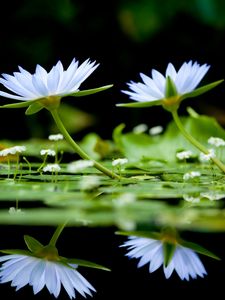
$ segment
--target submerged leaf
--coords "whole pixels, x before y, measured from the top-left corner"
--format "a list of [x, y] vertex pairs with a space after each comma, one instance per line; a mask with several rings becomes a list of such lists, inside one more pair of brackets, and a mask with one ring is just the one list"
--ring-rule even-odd
[[10, 254], [14, 254], [23, 255], [30, 256], [32, 255], [30, 251], [19, 249], [3, 249], [5, 250], [0, 250], [1, 253]]
[[160, 240], [161, 236], [161, 234], [157, 232], [145, 231], [118, 231], [114, 233], [118, 235], [130, 236], [134, 236], [138, 237], [149, 238], [157, 240]]
[[176, 244], [171, 243], [167, 242], [163, 242], [163, 246], [164, 266], [167, 267], [171, 261], [173, 257], [174, 253], [176, 249]]
[[95, 263], [93, 262], [88, 261], [79, 259], [70, 259], [59, 257], [62, 258], [62, 261], [67, 263], [70, 264], [78, 264], [76, 265], [90, 268], [100, 269], [106, 271], [111, 271], [110, 269], [103, 266]]
[[213, 258], [217, 260], [220, 260], [220, 258], [216, 255], [210, 251], [203, 247], [195, 243], [189, 242], [182, 240], [178, 242], [183, 246], [191, 249], [199, 253], [209, 257]]

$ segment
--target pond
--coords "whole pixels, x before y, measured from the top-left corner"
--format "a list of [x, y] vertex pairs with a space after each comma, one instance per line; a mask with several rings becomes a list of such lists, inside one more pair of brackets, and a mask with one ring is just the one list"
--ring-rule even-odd
[[[126, 298], [130, 278], [135, 287], [128, 292], [141, 296], [135, 286], [135, 277], [143, 273], [135, 267], [148, 267], [137, 281], [139, 286], [148, 285], [148, 276], [152, 278], [155, 293], [162, 281], [169, 290], [187, 288], [186, 281], [198, 278], [200, 283], [192, 285], [188, 293], [197, 288], [201, 289], [207, 273], [205, 262], [212, 260], [217, 266], [223, 252], [218, 246], [224, 238], [225, 220], [224, 200], [225, 196], [224, 171], [225, 151], [225, 130], [211, 117], [197, 114], [192, 108], [188, 108], [189, 116], [179, 118], [178, 111], [181, 101], [204, 93], [220, 84], [222, 80], [197, 88], [195, 88], [208, 70], [208, 66], [190, 62], [183, 64], [177, 73], [172, 64], [168, 64], [165, 77], [153, 69], [151, 78], [141, 73], [143, 83], [129, 83], [130, 91], [122, 91], [138, 102], [119, 104], [124, 107], [146, 107], [158, 104], [171, 113], [173, 120], [166, 128], [156, 127], [149, 129], [144, 123], [127, 132], [125, 124], [120, 124], [114, 129], [112, 140], [104, 140], [96, 133], [89, 133], [79, 142], [75, 141], [67, 130], [59, 114], [62, 98], [86, 96], [109, 89], [112, 85], [86, 90], [79, 90], [79, 85], [99, 66], [87, 60], [78, 67], [78, 62], [74, 59], [65, 71], [60, 61], [48, 72], [38, 65], [34, 75], [21, 68], [13, 76], [5, 75], [1, 82], [4, 86], [18, 95], [0, 91], [0, 95], [20, 102], [1, 106], [1, 108], [26, 108], [26, 115], [32, 115], [45, 108], [49, 111], [58, 128], [59, 132], [52, 134], [46, 139], [31, 139], [23, 141], [2, 140], [0, 154], [1, 161], [0, 170], [1, 205], [0, 220], [8, 245], [6, 249], [2, 249], [0, 277], [1, 283], [11, 282], [17, 290], [28, 284], [32, 286], [34, 294], [38, 293], [46, 286], [50, 294], [56, 297], [60, 296], [61, 284], [70, 298], [75, 298], [77, 292], [83, 296], [95, 294], [95, 287], [85, 278], [100, 273], [93, 281], [101, 289], [99, 278], [103, 280], [105, 286], [109, 289], [115, 284], [122, 288], [123, 276], [127, 287], [120, 293]], [[105, 282], [108, 275], [113, 281], [112, 286]], [[176, 276], [170, 287], [166, 280]], [[133, 268], [133, 276], [125, 272]], [[121, 271], [123, 263], [126, 271]]]

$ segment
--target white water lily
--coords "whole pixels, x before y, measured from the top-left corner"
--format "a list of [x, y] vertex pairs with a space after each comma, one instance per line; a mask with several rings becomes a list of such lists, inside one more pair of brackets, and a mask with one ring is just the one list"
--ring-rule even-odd
[[28, 284], [33, 287], [34, 294], [36, 294], [42, 290], [46, 286], [49, 292], [57, 298], [59, 295], [62, 285], [71, 299], [76, 297], [76, 291], [86, 298], [86, 294], [92, 296], [91, 291], [95, 291], [94, 287], [76, 270], [77, 265], [73, 264], [62, 264], [62, 263], [32, 256], [19, 254], [13, 254], [0, 257], [0, 262], [4, 262], [3, 263], [0, 269], [0, 283], [11, 282], [11, 286], [16, 287], [16, 291]]
[[196, 97], [212, 89], [224, 81], [222, 80], [216, 81], [206, 85], [197, 88], [200, 82], [208, 71], [210, 66], [206, 64], [201, 65], [191, 60], [188, 62], [184, 62], [178, 71], [177, 71], [172, 63], [169, 63], [166, 69], [165, 76], [153, 68], [151, 72], [151, 77], [142, 73], [139, 74], [143, 82], [137, 82], [131, 81], [127, 84], [130, 90], [123, 90], [121, 91], [129, 96], [129, 98], [138, 102], [134, 103], [135, 102], [128, 103], [120, 103], [116, 106], [123, 107], [137, 107], [141, 108], [157, 105], [162, 105], [166, 110], [172, 112], [174, 119], [180, 104], [184, 99]]
[[37, 64], [34, 74], [31, 73], [19, 66], [19, 71], [12, 73], [15, 75], [2, 74], [2, 78], [0, 78], [0, 83], [13, 93], [11, 93], [0, 91], [0, 96], [17, 100], [22, 101], [36, 100], [51, 97], [59, 97], [59, 98], [73, 94], [78, 91], [81, 84], [98, 66], [98, 64], [96, 65], [88, 59], [79, 66], [79, 62], [77, 60], [73, 59], [68, 68], [65, 70], [60, 60], [56, 64], [48, 73], [44, 68]]
[[210, 66], [206, 64], [201, 66], [196, 62], [188, 61], [190, 62], [184, 62], [177, 72], [175, 68], [172, 63], [169, 63], [166, 69], [165, 76], [161, 74], [161, 73], [154, 69], [151, 71], [152, 78], [140, 72], [140, 76], [144, 83], [139, 82], [135, 82], [131, 81], [128, 85], [131, 91], [122, 90], [122, 92], [130, 96], [131, 99], [142, 102], [159, 100], [167, 97], [166, 92], [166, 88], [167, 78], [170, 77], [174, 84], [178, 95], [183, 95], [192, 92], [197, 86], [208, 71]]
[[161, 240], [157, 240], [149, 238], [130, 236], [128, 241], [126, 241], [121, 247], [128, 247], [129, 252], [125, 255], [131, 258], [135, 258], [140, 259], [138, 266], [139, 268], [149, 263], [149, 272], [151, 273], [157, 270], [161, 266], [163, 265], [164, 274], [167, 279], [171, 276], [172, 272], [175, 270], [180, 278], [187, 281], [191, 278], [196, 279], [197, 276], [204, 277], [207, 273], [203, 265], [198, 256], [192, 249], [184, 247], [178, 244], [177, 244], [174, 252], [172, 258], [166, 267], [164, 263], [164, 258], [163, 243]]
[[132, 82], [128, 83], [129, 90], [122, 90], [122, 92], [128, 95], [133, 100], [138, 101], [134, 103], [120, 103], [116, 106], [123, 107], [136, 107], [143, 108], [157, 105], [161, 105], [166, 110], [170, 112], [177, 127], [185, 138], [195, 147], [206, 155], [203, 160], [211, 160], [216, 164], [219, 169], [225, 173], [225, 165], [220, 160], [207, 150], [207, 148], [198, 141], [186, 130], [181, 121], [178, 114], [178, 110], [181, 103], [184, 99], [196, 97], [212, 89], [224, 81], [222, 80], [216, 81], [198, 88], [196, 88], [207, 72], [210, 66], [206, 64], [200, 65], [196, 62], [191, 61], [183, 63], [179, 70], [177, 72], [172, 63], [169, 63], [166, 69], [165, 76], [153, 69], [151, 74], [152, 78], [142, 73], [140, 73], [143, 82]]
[[[59, 115], [58, 110], [60, 106], [62, 98], [69, 96], [79, 97], [94, 94], [103, 91], [112, 87], [112, 85], [108, 85], [92, 89], [90, 89], [79, 91], [80, 84], [99, 66], [92, 62], [88, 59], [79, 66], [79, 62], [77, 60], [73, 59], [69, 67], [65, 70], [60, 60], [48, 73], [44, 68], [39, 65], [36, 66], [35, 74], [32, 74], [20, 67], [19, 68], [19, 72], [14, 72], [13, 75], [3, 74], [0, 83], [12, 93], [0, 91], [0, 96], [20, 101], [17, 103], [13, 103], [2, 105], [0, 105], [0, 108], [27, 108], [25, 114], [27, 115], [31, 115], [36, 113], [43, 109], [47, 109], [53, 118], [56, 125], [62, 135], [75, 152], [83, 159], [92, 160], [87, 153], [81, 149], [79, 145], [74, 141], [65, 127]], [[111, 178], [120, 178], [119, 176], [98, 162], [94, 161], [94, 167]]]

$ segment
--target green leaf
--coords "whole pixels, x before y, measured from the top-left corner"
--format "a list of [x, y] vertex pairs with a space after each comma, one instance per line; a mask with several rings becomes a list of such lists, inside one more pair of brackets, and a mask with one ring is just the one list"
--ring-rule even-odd
[[155, 232], [143, 231], [118, 231], [114, 233], [118, 235], [129, 236], [133, 236], [147, 238], [158, 240], [159, 240], [161, 236], [160, 233]]
[[112, 147], [109, 141], [101, 139], [101, 137], [95, 133], [89, 133], [80, 141], [79, 145], [88, 155], [94, 159], [98, 160], [105, 157], [112, 151]]
[[187, 98], [190, 98], [195, 97], [207, 92], [208, 91], [212, 89], [224, 81], [225, 80], [220, 80], [209, 84], [196, 89], [193, 91], [189, 93], [187, 93], [181, 96], [181, 100], [183, 100]]
[[120, 144], [120, 138], [122, 134], [123, 129], [127, 126], [123, 123], [122, 123], [117, 126], [115, 128], [113, 132], [113, 140], [115, 141], [118, 146], [123, 146], [121, 145]]
[[166, 79], [166, 83], [165, 94], [166, 98], [174, 97], [175, 96], [178, 94], [177, 91], [175, 84], [169, 75], [168, 77], [167, 75]]
[[112, 85], [108, 85], [92, 89], [84, 90], [76, 92], [72, 94], [68, 94], [67, 96], [73, 96], [78, 97], [85, 96], [97, 93], [108, 89], [112, 87], [114, 85], [110, 84]]
[[36, 252], [40, 250], [44, 247], [41, 243], [34, 238], [28, 235], [25, 235], [24, 238], [26, 244], [29, 250], [34, 253], [35, 252]]
[[59, 258], [63, 260], [61, 261], [64, 262], [68, 264], [76, 264], [80, 266], [91, 268], [100, 269], [106, 271], [111, 271], [110, 269], [103, 266], [89, 261], [77, 259], [69, 259], [62, 257]]
[[34, 102], [36, 103], [31, 104], [27, 109], [25, 113], [26, 115], [30, 115], [34, 114], [38, 112], [44, 108], [39, 102]]
[[199, 253], [209, 257], [213, 258], [217, 260], [221, 260], [218, 256], [213, 253], [205, 248], [195, 243], [189, 242], [182, 240], [178, 242], [180, 243], [178, 244], [180, 244], [185, 247], [188, 248], [189, 248]]
[[[180, 151], [189, 150], [193, 151], [193, 158], [199, 156], [199, 150], [192, 146], [189, 141], [187, 141], [179, 131], [172, 120], [168, 125], [164, 133], [157, 136], [151, 136], [145, 133], [137, 134], [132, 132], [122, 133], [121, 127], [117, 127], [114, 131], [113, 136], [114, 141], [124, 157], [127, 157], [130, 162], [135, 162], [143, 160], [157, 160], [169, 162], [177, 162], [176, 153]], [[181, 117], [181, 120], [186, 130], [195, 138], [206, 147], [209, 148], [208, 140], [211, 136], [218, 137], [225, 139], [225, 130], [220, 126], [215, 118], [202, 115], [196, 116]], [[225, 149], [220, 148], [220, 160], [225, 160]]]
[[163, 246], [164, 262], [164, 266], [167, 267], [172, 259], [176, 248], [176, 244], [171, 243], [167, 242], [163, 242]]
[[[139, 161], [146, 158], [150, 158], [152, 154], [156, 156], [162, 151], [158, 152], [158, 149], [154, 154], [154, 146], [152, 137], [148, 135], [143, 133], [139, 134], [136, 134], [132, 132], [124, 134], [122, 132], [124, 125], [122, 124], [115, 128], [114, 132], [113, 133], [113, 137], [114, 141], [124, 157], [127, 157], [130, 162], [135, 161]], [[164, 148], [162, 148], [163, 152], [164, 154]]]
[[150, 101], [142, 102], [137, 102], [125, 103], [121, 103], [115, 105], [118, 107], [123, 107], [140, 108], [149, 107], [157, 105], [162, 105], [163, 101], [163, 99], [159, 99], [159, 100]]

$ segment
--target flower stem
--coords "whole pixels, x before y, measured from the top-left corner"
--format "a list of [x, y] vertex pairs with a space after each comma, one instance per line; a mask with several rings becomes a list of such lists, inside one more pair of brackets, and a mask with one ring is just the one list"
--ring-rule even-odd
[[[177, 110], [176, 108], [175, 110], [171, 111], [174, 121], [180, 131], [187, 140], [198, 149], [205, 154], [209, 154], [209, 152], [207, 148], [196, 140], [193, 136], [188, 133], [183, 126], [181, 121], [178, 115]], [[219, 169], [225, 173], [225, 166], [219, 159], [215, 157], [211, 157], [211, 160], [217, 165]]]
[[120, 176], [116, 174], [96, 161], [89, 157], [89, 155], [85, 153], [71, 137], [70, 135], [64, 126], [58, 114], [57, 108], [52, 110], [50, 110], [50, 111], [55, 122], [58, 128], [63, 135], [66, 140], [71, 146], [77, 154], [79, 154], [81, 158], [85, 160], [89, 160], [93, 161], [94, 165], [95, 168], [98, 169], [98, 170], [111, 178], [116, 179], [120, 179]]
[[65, 226], [67, 222], [63, 223], [65, 224], [58, 225], [58, 226], [55, 231], [49, 243], [49, 245], [54, 246], [55, 246], [57, 241]]

